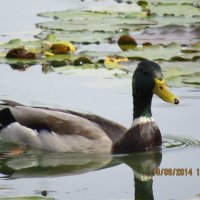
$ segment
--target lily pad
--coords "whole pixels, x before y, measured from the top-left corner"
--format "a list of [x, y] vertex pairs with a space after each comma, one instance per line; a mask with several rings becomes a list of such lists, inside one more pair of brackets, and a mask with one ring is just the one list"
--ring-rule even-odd
[[51, 49], [52, 53], [55, 54], [66, 54], [71, 51], [70, 50], [69, 46], [62, 44], [53, 44], [50, 49]]
[[184, 26], [189, 25], [198, 25], [200, 24], [199, 21], [200, 16], [199, 15], [194, 17], [182, 16], [177, 16], [169, 15], [163, 16], [155, 15], [151, 15], [147, 17], [149, 18], [148, 19], [155, 22], [155, 25], [152, 26], [157, 27], [158, 27], [170, 25], [180, 25]]
[[96, 11], [93, 9], [89, 10], [87, 7], [87, 9], [79, 10], [67, 10], [55, 12], [49, 12], [39, 13], [38, 16], [50, 18], [53, 18], [57, 20], [72, 20], [70, 19], [86, 20], [92, 18], [95, 20], [97, 20], [101, 18], [112, 18], [119, 17], [123, 18], [126, 14], [127, 13], [132, 13], [132, 15], [140, 17], [145, 15], [146, 14], [142, 13], [140, 9], [136, 11], [132, 10], [130, 12], [126, 10], [123, 12], [122, 10], [118, 12], [114, 11], [114, 9], [109, 10], [109, 9], [105, 7], [106, 9], [103, 11]]
[[118, 63], [124, 62], [127, 62], [128, 60], [127, 58], [123, 57], [112, 57], [108, 56], [105, 58], [104, 65], [107, 69], [122, 69], [125, 67], [122, 65]]
[[140, 34], [134, 35], [134, 38], [141, 44], [148, 42], [152, 43], [153, 44], [168, 44], [172, 42], [170, 41], [176, 41], [177, 44], [184, 45], [192, 46], [193, 44], [198, 42], [200, 37], [200, 27], [196, 26], [188, 26], [188, 27], [177, 25], [166, 25], [168, 26], [157, 27], [153, 27], [145, 28], [143, 32]]
[[[46, 39], [47, 35], [51, 34], [53, 32], [55, 36], [56, 34], [57, 39], [62, 40], [66, 39], [66, 38], [70, 41], [74, 43], [83, 44], [87, 44], [85, 43], [92, 44], [92, 43], [96, 44], [108, 42], [110, 42], [111, 39], [113, 35], [113, 32], [97, 31], [92, 32], [87, 30], [78, 31], [62, 31], [52, 30], [54, 31], [49, 30], [45, 30], [36, 36], [36, 37], [40, 39]], [[115, 36], [119, 36], [118, 37], [123, 33], [119, 32], [121, 33], [116, 33]]]
[[143, 60], [147, 59], [152, 60], [169, 60], [180, 53], [181, 48], [182, 47], [176, 44], [172, 44], [165, 47], [161, 45], [156, 45], [143, 48], [138, 48], [134, 50], [130, 50], [125, 52], [121, 52], [117, 54], [117, 55], [121, 56], [126, 57], [133, 60]]
[[[52, 33], [56, 34], [60, 38], [66, 38], [70, 41], [78, 43], [87, 44], [93, 43], [108, 42], [114, 37], [118, 37], [121, 35], [143, 29], [147, 26], [152, 27], [157, 27], [169, 25], [173, 24], [186, 26], [184, 25], [188, 24], [189, 25], [194, 24], [198, 25], [200, 16], [198, 8], [194, 7], [191, 3], [182, 5], [188, 1], [182, 1], [178, 2], [172, 1], [168, 4], [165, 0], [162, 4], [158, 1], [154, 2], [152, 0], [148, 7], [151, 11], [150, 15], [147, 10], [139, 10], [136, 12], [115, 12], [108, 9], [102, 12], [97, 12], [93, 10], [69, 10], [58, 12], [48, 12], [39, 14], [40, 16], [52, 18], [56, 19], [56, 21], [41, 23], [37, 25], [44, 31], [36, 37], [44, 39], [48, 33]], [[159, 7], [163, 7], [168, 10], [173, 13], [176, 12], [175, 14], [164, 14], [162, 13], [164, 9], [159, 10]], [[151, 15], [153, 11], [155, 14]], [[186, 42], [188, 38], [186, 35], [186, 41]], [[158, 38], [156, 38], [159, 42], [159, 36]], [[134, 0], [133, 3], [137, 3]], [[171, 11], [171, 7], [174, 9]], [[184, 11], [190, 9], [186, 12]], [[170, 42], [172, 42], [173, 37]], [[192, 11], [195, 10], [195, 13]]]
[[200, 15], [200, 9], [196, 7], [192, 5], [194, 4], [188, 4], [166, 3], [160, 3], [156, 4], [150, 5], [148, 7], [152, 13], [154, 13], [159, 16], [165, 16], [170, 15], [175, 17], [176, 16], [183, 16], [192, 17], [196, 15]]
[[6, 55], [6, 58], [14, 58], [29, 59], [36, 59], [36, 54], [32, 52], [30, 52], [26, 49], [24, 48], [14, 48], [10, 50], [9, 50]]
[[189, 84], [194, 86], [199, 87], [200, 85], [198, 84], [200, 79], [200, 73], [199, 64], [194, 62], [163, 62], [159, 64], [162, 66], [162, 67], [164, 75], [170, 85], [177, 86], [189, 86]]
[[196, 42], [193, 46], [193, 48], [200, 49], [200, 41]]
[[[115, 1], [111, 0], [103, 1], [88, 0], [80, 3], [79, 9], [54, 12], [50, 12], [40, 13], [39, 16], [49, 18], [49, 22], [40, 23], [36, 26], [41, 29], [41, 33], [36, 36], [39, 40], [27, 41], [23, 41], [18, 39], [14, 39], [6, 43], [0, 45], [1, 50], [0, 55], [0, 62], [9, 63], [13, 68], [23, 70], [34, 63], [41, 64], [45, 73], [52, 69], [57, 72], [67, 74], [74, 73], [85, 70], [85, 73], [100, 73], [101, 69], [106, 70], [114, 76], [119, 78], [126, 77], [131, 78], [125, 73], [119, 74], [125, 69], [131, 71], [139, 61], [148, 59], [160, 62], [166, 77], [170, 85], [181, 86], [193, 85], [199, 88], [199, 67], [200, 53], [199, 49], [200, 27], [200, 10], [194, 3], [188, 0], [125, 0]], [[20, 59], [5, 59], [6, 52], [13, 48], [20, 48], [27, 48], [31, 51], [42, 56], [32, 61]], [[135, 41], [133, 47], [127, 49], [121, 48], [124, 52], [119, 49], [118, 43], [121, 45], [119, 38], [122, 39], [124, 35], [133, 36]], [[74, 49], [71, 54], [55, 55], [68, 52], [68, 46], [62, 45], [57, 48], [53, 48], [64, 41], [76, 43], [77, 50]], [[118, 56], [129, 57], [129, 63], [119, 64], [116, 60]], [[114, 70], [118, 70], [115, 74]]]
[[[148, 13], [145, 11], [131, 12], [123, 12], [125, 13], [109, 11], [99, 12], [84, 10], [75, 11], [71, 10], [66, 11], [41, 13], [40, 16], [47, 17], [56, 18], [56, 21], [41, 23], [36, 26], [40, 27], [44, 31], [36, 37], [44, 39], [48, 34], [52, 33], [56, 34], [59, 39], [67, 38], [70, 41], [78, 43], [93, 43], [108, 42], [113, 36], [118, 37], [129, 32], [144, 29], [146, 26], [155, 27], [165, 26], [173, 24], [185, 26], [185, 25], [198, 24], [200, 16], [198, 15], [195, 17], [184, 15], [179, 16], [169, 15], [164, 17], [159, 15], [159, 13], [155, 15], [148, 16]], [[177, 4], [177, 9], [182, 8], [183, 5]], [[157, 7], [161, 4], [156, 5], [152, 4], [153, 7]], [[101, 24], [101, 26], [98, 25]]]
[[[50, 30], [63, 31], [88, 31], [95, 32], [93, 31], [100, 32], [100, 31], [105, 32], [112, 31], [113, 33], [115, 32], [119, 32], [125, 30], [133, 30], [138, 29], [143, 26], [150, 25], [155, 25], [156, 23], [155, 21], [141, 18], [142, 19], [134, 18], [128, 18], [120, 17], [120, 16], [115, 18], [111, 17], [107, 18], [103, 18], [95, 19], [91, 18], [84, 20], [78, 20], [76, 19], [57, 21], [48, 22], [37, 24], [37, 27], [46, 30], [46, 29]], [[98, 25], [101, 24], [101, 26]]]
[[197, 61], [200, 59], [199, 55], [200, 56], [199, 52], [195, 53], [185, 53], [181, 52], [183, 48], [179, 45], [175, 43], [171, 43], [171, 44], [164, 46], [166, 45], [149, 45], [142, 47], [138, 47], [133, 50], [131, 50], [120, 52], [113, 52], [113, 53], [106, 51], [98, 51], [100, 52], [94, 51], [86, 51], [79, 53], [93, 58], [103, 58], [107, 56], [108, 55], [115, 55], [123, 57], [126, 57], [131, 60], [152, 60], [159, 61], [157, 60], [174, 61]]
[[80, 57], [74, 60], [74, 66], [81, 66], [85, 64], [93, 64], [93, 63], [89, 58], [85, 57]]
[[[75, 62], [74, 61], [78, 56], [71, 54], [61, 54], [59, 55], [55, 55], [51, 57], [43, 57], [35, 59], [26, 59], [14, 58], [10, 58], [0, 57], [0, 63], [6, 63], [12, 65], [16, 65], [14, 64], [21, 66], [25, 65], [26, 67], [26, 65], [45, 64], [49, 62], [56, 61]], [[21, 68], [20, 66], [19, 68]]]
[[[108, 39], [117, 34], [126, 34], [128, 30], [133, 30], [140, 29], [148, 25], [155, 25], [155, 22], [146, 18], [146, 12], [132, 12], [130, 16], [127, 16], [127, 12], [124, 13], [120, 12], [113, 12], [108, 11], [104, 12], [98, 12], [82, 10], [80, 11], [67, 10], [67, 11], [58, 12], [54, 12], [50, 13], [50, 12], [40, 14], [40, 16], [52, 17], [58, 19], [58, 20], [51, 22], [41, 23], [36, 25], [44, 31], [36, 37], [44, 39], [46, 34], [52, 33], [52, 32], [56, 34], [59, 38], [66, 38], [70, 41], [81, 43], [86, 42], [90, 43], [95, 42], [100, 42], [104, 41], [108, 42]], [[101, 26], [98, 25], [101, 24]]]
[[36, 52], [37, 52], [39, 48], [40, 51], [42, 47], [41, 45], [41, 41], [39, 40], [33, 40], [23, 41], [19, 39], [13, 39], [11, 40], [6, 43], [2, 43], [0, 44], [0, 48], [5, 49], [17, 48], [21, 47], [25, 47], [31, 51]]
[[64, 10], [66, 11], [50, 12], [39, 13], [38, 16], [42, 17], [53, 18], [57, 20], [60, 19], [58, 20], [70, 19], [68, 20], [75, 18], [84, 20], [90, 18], [96, 18], [96, 19], [100, 18], [104, 17], [102, 18], [108, 17], [113, 15], [109, 12], [98, 12], [83, 10], [77, 10], [79, 11], [73, 10]]
[[200, 86], [200, 72], [195, 72], [197, 73], [193, 73], [188, 75], [182, 75], [182, 82], [185, 84], [196, 85]]

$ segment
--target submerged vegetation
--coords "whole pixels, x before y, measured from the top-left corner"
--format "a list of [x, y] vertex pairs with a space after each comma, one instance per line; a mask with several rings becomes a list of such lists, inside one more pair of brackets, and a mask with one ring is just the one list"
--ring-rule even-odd
[[[123, 75], [133, 71], [138, 61], [147, 59], [160, 62], [164, 70], [164, 73], [171, 85], [182, 86], [188, 85], [198, 87], [200, 86], [200, 71], [199, 67], [200, 55], [200, 7], [197, 2], [192, 2], [188, 0], [180, 0], [176, 1], [172, 0], [142, 1], [144, 0], [116, 1], [111, 0], [100, 4], [105, 4], [105, 7], [98, 7], [98, 2], [91, 0], [87, 2], [79, 1], [83, 5], [83, 9], [75, 10], [66, 10], [58, 12], [48, 12], [37, 14], [42, 17], [50, 18], [49, 22], [40, 23], [36, 26], [41, 29], [41, 33], [35, 36], [35, 40], [27, 41], [23, 41], [19, 39], [13, 39], [5, 43], [0, 44], [0, 63], [6, 63], [10, 64], [12, 68], [17, 69], [24, 70], [29, 66], [36, 64], [40, 64], [46, 69], [45, 72], [58, 70], [58, 67], [62, 67], [59, 73], [65, 73], [65, 71], [73, 68], [92, 69], [104, 68], [110, 70], [115, 69], [120, 69], [119, 74], [113, 73], [116, 77], [128, 77]], [[131, 9], [135, 7], [139, 9]]]

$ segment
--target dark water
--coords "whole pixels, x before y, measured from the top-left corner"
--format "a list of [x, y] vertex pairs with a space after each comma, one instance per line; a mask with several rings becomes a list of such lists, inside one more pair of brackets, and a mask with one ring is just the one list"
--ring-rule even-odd
[[[176, 106], [166, 103], [155, 96], [153, 103], [153, 117], [160, 127], [163, 137], [163, 150], [122, 156], [58, 153], [29, 149], [13, 151], [18, 147], [0, 144], [0, 198], [9, 197], [36, 196], [45, 196], [63, 200], [69, 199], [78, 200], [84, 199], [91, 200], [126, 200], [130, 199], [153, 200], [168, 200], [172, 199], [179, 200], [199, 199], [200, 189], [200, 123], [200, 90], [189, 88], [170, 88], [181, 100], [180, 105]], [[62, 74], [56, 72], [42, 73], [42, 67], [38, 65], [33, 66], [24, 71], [13, 70], [9, 65], [0, 64], [0, 98], [11, 99], [29, 105], [45, 105], [55, 107], [65, 107], [77, 110], [92, 112], [122, 124], [129, 127], [132, 119], [131, 78], [117, 79], [112, 76], [112, 72], [104, 70], [87, 70], [81, 71], [77, 70], [67, 71]], [[11, 0], [1, 0], [0, 12], [1, 34], [1, 41], [18, 36], [25, 38], [33, 37], [38, 30], [34, 28], [34, 24], [46, 19], [36, 18], [36, 13], [49, 10], [61, 10], [66, 7], [78, 5], [76, 1], [70, 4], [63, 0], [56, 1], [50, 0], [38, 1], [17, 1], [19, 6]], [[8, 8], [10, 14], [5, 13]]]

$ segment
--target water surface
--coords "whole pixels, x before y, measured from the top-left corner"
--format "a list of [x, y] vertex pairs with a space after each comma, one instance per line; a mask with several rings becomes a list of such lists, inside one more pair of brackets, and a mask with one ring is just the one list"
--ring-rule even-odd
[[[164, 102], [155, 96], [152, 107], [154, 119], [156, 120], [162, 132], [164, 142], [162, 151], [144, 154], [140, 155], [136, 154], [123, 156], [72, 154], [64, 154], [26, 149], [22, 155], [12, 155], [12, 151], [15, 147], [1, 146], [1, 176], [0, 183], [1, 187], [0, 194], [3, 197], [31, 195], [37, 195], [41, 196], [41, 191], [47, 191], [49, 197], [53, 197], [57, 199], [83, 199], [106, 199], [134, 199], [136, 194], [141, 196], [143, 188], [147, 188], [147, 196], [140, 198], [145, 199], [149, 199], [149, 195], [155, 199], [190, 199], [199, 193], [199, 184], [200, 178], [198, 174], [200, 154], [199, 143], [200, 138], [199, 136], [200, 128], [198, 125], [199, 113], [199, 90], [187, 88], [172, 88], [172, 91], [180, 97], [181, 103], [178, 107]], [[131, 123], [132, 117], [131, 79], [116, 79], [109, 75], [105, 79], [105, 74], [100, 71], [94, 71], [92, 77], [90, 73], [81, 74], [64, 75], [53, 72], [47, 74], [41, 73], [42, 67], [38, 65], [33, 66], [25, 71], [12, 70], [9, 65], [4, 64], [0, 65], [1, 87], [1, 98], [9, 98], [28, 105], [44, 105], [56, 107], [63, 107], [92, 112], [113, 120], [118, 122], [128, 127]], [[162, 169], [183, 169], [187, 170], [192, 169], [192, 176], [184, 174], [180, 176], [169, 176], [163, 175], [153, 177], [153, 172], [155, 167]], [[136, 174], [142, 174], [141, 177], [147, 177], [147, 181], [141, 181], [133, 176]]]
[[[154, 97], [152, 107], [153, 117], [160, 127], [163, 137], [163, 150], [150, 152], [116, 156], [108, 155], [73, 154], [42, 151], [27, 148], [23, 150], [11, 145], [0, 145], [0, 198], [8, 197], [35, 196], [45, 196], [61, 200], [71, 199], [76, 200], [84, 199], [91, 200], [107, 200], [136, 199], [149, 200], [153, 199], [160, 200], [166, 200], [173, 199], [178, 200], [199, 199], [200, 169], [200, 150], [199, 146], [200, 136], [200, 127], [199, 123], [200, 115], [200, 89], [182, 88], [170, 88], [181, 100], [180, 105], [176, 106], [164, 102], [157, 97]], [[113, 72], [104, 69], [94, 70], [69, 70], [64, 73], [53, 72], [45, 73], [41, 65], [34, 65], [23, 71], [16, 70], [5, 64], [0, 64], [0, 99], [11, 99], [27, 105], [37, 105], [67, 108], [94, 113], [120, 123], [128, 127], [132, 122], [132, 111], [131, 78], [117, 78], [113, 76]], [[1, 29], [0, 36], [1, 42], [13, 37], [30, 38], [41, 30], [35, 28], [34, 24], [47, 20], [37, 17], [37, 13], [46, 11], [61, 10], [68, 8], [76, 8], [80, 5], [78, 0], [72, 2], [61, 0], [27, 1], [21, 0], [15, 1], [11, 0], [7, 1], [1, 0], [0, 15]], [[160, 175], [155, 175], [155, 170], [158, 166], [160, 170]], [[171, 175], [163, 173], [172, 171]], [[176, 173], [180, 169], [182, 174]]]

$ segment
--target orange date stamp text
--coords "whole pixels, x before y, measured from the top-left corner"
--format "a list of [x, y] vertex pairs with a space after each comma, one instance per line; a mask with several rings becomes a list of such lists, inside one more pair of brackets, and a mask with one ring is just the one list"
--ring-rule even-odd
[[200, 176], [200, 168], [192, 169], [194, 168], [155, 168], [154, 171], [154, 175], [157, 176], [195, 176], [193, 175], [197, 176]]

